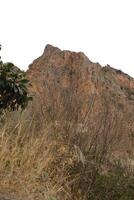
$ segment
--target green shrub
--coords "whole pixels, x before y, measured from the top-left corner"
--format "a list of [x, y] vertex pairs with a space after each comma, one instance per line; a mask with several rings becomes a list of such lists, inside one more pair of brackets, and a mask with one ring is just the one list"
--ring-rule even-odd
[[[18, 110], [19, 108], [24, 109], [27, 105], [29, 101], [30, 100], [33, 98], [28, 95], [28, 89], [27, 89], [29, 82], [26, 78], [25, 72], [23, 71], [22, 71], [13, 64], [11, 63], [3, 63], [1, 60], [0, 63], [0, 109], [1, 113], [4, 109], [8, 109], [10, 111]], [[1, 50], [1, 46], [0, 48]]]

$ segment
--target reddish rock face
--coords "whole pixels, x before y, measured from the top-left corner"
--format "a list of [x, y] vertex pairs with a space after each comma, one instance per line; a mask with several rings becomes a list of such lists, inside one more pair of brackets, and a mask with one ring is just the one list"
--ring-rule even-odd
[[49, 116], [52, 121], [66, 121], [70, 123], [80, 124], [86, 128], [86, 130], [83, 134], [86, 138], [83, 143], [87, 147], [90, 140], [91, 136], [99, 134], [98, 135], [106, 138], [108, 133], [110, 140], [109, 138], [109, 144], [111, 140], [114, 144], [114, 151], [124, 152], [134, 155], [134, 150], [133, 146], [134, 142], [134, 79], [121, 71], [112, 68], [108, 65], [102, 68], [99, 63], [93, 63], [81, 52], [62, 51], [58, 48], [48, 45], [47, 45], [42, 56], [38, 58], [29, 66], [29, 70], [27, 71], [27, 75], [32, 84], [30, 91], [35, 96], [32, 110], [40, 115]]

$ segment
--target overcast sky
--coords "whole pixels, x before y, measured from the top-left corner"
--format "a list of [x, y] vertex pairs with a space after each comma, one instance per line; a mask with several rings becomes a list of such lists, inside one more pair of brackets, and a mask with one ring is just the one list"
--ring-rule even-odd
[[26, 70], [28, 66], [33, 60], [41, 55], [44, 49], [46, 44], [51, 44], [62, 49], [77, 51], [83, 51], [89, 58], [92, 62], [98, 62], [103, 66], [107, 64], [113, 67], [120, 69], [134, 77], [134, 0], [0, 0], [0, 42], [3, 47], [1, 54], [3, 60], [12, 62], [22, 69]]

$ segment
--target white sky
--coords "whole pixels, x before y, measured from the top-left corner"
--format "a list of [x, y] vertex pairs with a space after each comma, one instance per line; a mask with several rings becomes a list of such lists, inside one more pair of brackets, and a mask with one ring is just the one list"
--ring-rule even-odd
[[0, 0], [0, 42], [3, 47], [1, 54], [3, 60], [12, 62], [22, 69], [26, 70], [28, 66], [33, 60], [41, 55], [44, 49], [45, 45], [49, 43], [62, 49], [77, 51], [83, 51], [89, 58], [92, 62], [98, 62], [102, 65], [110, 64], [110, 66], [120, 69], [134, 77], [134, 0]]

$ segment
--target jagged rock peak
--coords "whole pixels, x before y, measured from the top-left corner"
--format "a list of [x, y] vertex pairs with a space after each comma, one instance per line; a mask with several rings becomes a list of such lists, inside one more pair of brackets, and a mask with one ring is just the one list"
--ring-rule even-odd
[[61, 50], [59, 48], [49, 44], [47, 44], [44, 50], [44, 53], [42, 53], [46, 55], [49, 54], [56, 52], [61, 52]]
[[73, 57], [73, 59], [78, 59], [76, 60], [81, 59], [86, 60], [91, 63], [92, 63], [86, 55], [82, 52], [77, 52], [66, 50], [61, 50], [61, 49], [50, 44], [47, 44], [42, 55], [42, 57], [45, 57], [50, 56], [55, 54], [58, 55], [62, 56], [66, 58]]
[[[29, 70], [27, 72], [28, 74], [30, 69], [31, 70], [40, 70], [44, 68], [47, 64], [57, 67], [62, 65], [63, 66], [67, 65], [71, 67], [73, 66], [77, 68], [80, 67], [89, 67], [90, 64], [93, 64], [86, 55], [82, 52], [77, 52], [66, 50], [62, 50], [57, 47], [53, 46], [54, 45], [47, 44], [42, 55], [38, 58], [34, 60], [32, 64], [29, 65]], [[41, 64], [42, 62], [43, 64], [43, 65]]]

